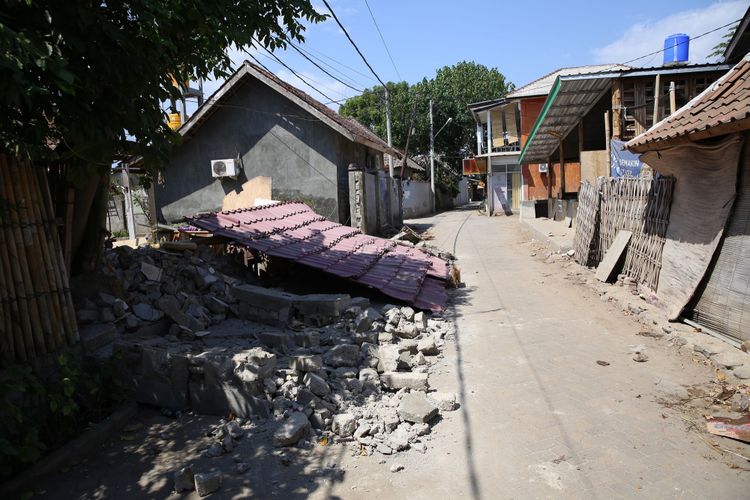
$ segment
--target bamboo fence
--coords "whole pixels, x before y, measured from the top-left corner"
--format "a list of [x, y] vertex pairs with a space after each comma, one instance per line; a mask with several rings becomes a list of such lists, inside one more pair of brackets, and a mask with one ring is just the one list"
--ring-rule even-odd
[[0, 155], [0, 347], [2, 360], [30, 361], [72, 345], [78, 340], [76, 319], [60, 242], [55, 222], [54, 209], [45, 172], [28, 164]]
[[599, 188], [585, 180], [581, 185], [578, 196], [578, 207], [576, 217], [576, 228], [574, 238], [573, 246], [575, 253], [575, 259], [579, 264], [587, 267], [596, 265], [599, 261], [599, 239], [600, 193]]
[[625, 257], [623, 273], [654, 290], [657, 288], [662, 254], [668, 222], [675, 179], [671, 177], [625, 177], [606, 179], [600, 178], [596, 188], [589, 183], [583, 183], [579, 199], [576, 233], [574, 243], [576, 259], [581, 265], [593, 266], [599, 263], [621, 229], [633, 232]]

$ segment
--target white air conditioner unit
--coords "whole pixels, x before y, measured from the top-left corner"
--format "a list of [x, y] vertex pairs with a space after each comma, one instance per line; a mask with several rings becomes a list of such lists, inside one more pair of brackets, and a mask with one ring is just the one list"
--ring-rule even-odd
[[230, 177], [237, 177], [237, 169], [236, 160], [232, 159], [219, 159], [211, 161], [211, 169], [213, 178]]
[[549, 172], [549, 168], [547, 163], [543, 163], [538, 165], [538, 169], [539, 173], [547, 173]]

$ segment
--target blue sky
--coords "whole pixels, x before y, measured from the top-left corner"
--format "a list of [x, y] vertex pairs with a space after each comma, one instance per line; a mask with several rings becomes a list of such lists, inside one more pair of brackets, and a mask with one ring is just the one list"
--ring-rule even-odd
[[[692, 37], [742, 17], [749, 4], [747, 0], [711, 1], [673, 1], [633, 0], [622, 2], [567, 0], [563, 2], [530, 0], [511, 2], [484, 0], [368, 0], [395, 62], [395, 68], [389, 59], [371, 18], [365, 0], [329, 0], [331, 6], [377, 72], [385, 80], [405, 80], [412, 83], [434, 75], [437, 68], [468, 59], [498, 69], [511, 81], [520, 86], [559, 67], [622, 62], [662, 48], [664, 36], [683, 31]], [[308, 27], [303, 47], [339, 70], [354, 87], [373, 86], [376, 82], [333, 20]], [[330, 78], [292, 50], [276, 52], [284, 62], [332, 99], [339, 100], [357, 93]], [[255, 56], [279, 76], [324, 102], [328, 100], [308, 87], [290, 72], [261, 52]], [[702, 62], [724, 33], [725, 29], [691, 42], [690, 62]], [[633, 63], [641, 66], [661, 65], [661, 54]], [[248, 57], [237, 51], [230, 51], [233, 60], [240, 62]], [[218, 82], [207, 82], [206, 90], [209, 94], [218, 86]], [[319, 12], [326, 12], [325, 6], [318, 0], [312, 2]]]

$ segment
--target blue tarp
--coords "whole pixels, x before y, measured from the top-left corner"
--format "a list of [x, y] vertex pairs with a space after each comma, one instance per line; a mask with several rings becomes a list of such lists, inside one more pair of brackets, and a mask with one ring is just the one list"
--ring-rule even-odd
[[636, 177], [640, 175], [641, 169], [643, 164], [640, 158], [640, 154], [636, 154], [624, 149], [625, 141], [619, 141], [612, 138], [610, 148], [610, 154], [611, 158], [610, 173], [611, 177], [615, 177], [632, 176]]

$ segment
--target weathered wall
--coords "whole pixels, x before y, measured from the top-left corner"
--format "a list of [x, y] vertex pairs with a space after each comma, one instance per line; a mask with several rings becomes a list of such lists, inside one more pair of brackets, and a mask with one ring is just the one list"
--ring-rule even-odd
[[402, 182], [403, 192], [403, 211], [405, 219], [421, 217], [432, 213], [432, 196], [429, 182], [425, 181], [417, 181], [411, 180]]
[[600, 150], [596, 151], [581, 151], [581, 158], [580, 168], [581, 174], [581, 181], [588, 181], [595, 185], [597, 177], [601, 176], [608, 177], [609, 175], [609, 158], [606, 150]]
[[[302, 200], [319, 213], [334, 221], [346, 223], [349, 215], [347, 166], [351, 163], [382, 165], [381, 155], [364, 146], [353, 143], [281, 95], [254, 79], [250, 79], [239, 86], [231, 99], [231, 105], [220, 107], [196, 131], [194, 136], [185, 138], [183, 144], [177, 147], [163, 175], [164, 182], [154, 187], [158, 219], [171, 222], [202, 211], [221, 210], [224, 198], [231, 193], [240, 194], [245, 183], [259, 176], [270, 177], [272, 187], [271, 198], [279, 200]], [[236, 179], [227, 178], [216, 179], [211, 176], [210, 160], [223, 158], [239, 159], [241, 169]]]
[[459, 181], [458, 186], [458, 193], [453, 201], [455, 206], [460, 206], [469, 203], [469, 194], [468, 179], [464, 177]]

